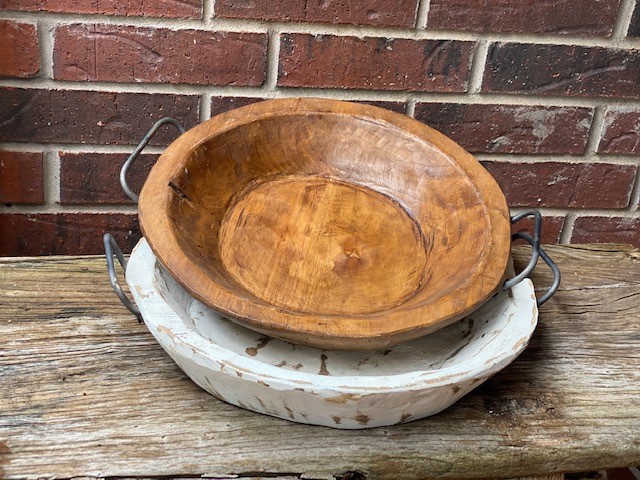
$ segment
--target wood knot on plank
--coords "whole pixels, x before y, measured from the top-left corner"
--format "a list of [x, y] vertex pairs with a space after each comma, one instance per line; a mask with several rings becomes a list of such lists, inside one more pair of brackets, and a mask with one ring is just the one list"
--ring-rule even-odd
[[502, 399], [498, 398], [496, 399], [488, 399], [484, 401], [484, 406], [488, 413], [492, 415], [511, 416], [537, 415], [540, 414], [555, 414], [555, 407], [553, 403], [547, 399], [541, 398], [512, 398]]

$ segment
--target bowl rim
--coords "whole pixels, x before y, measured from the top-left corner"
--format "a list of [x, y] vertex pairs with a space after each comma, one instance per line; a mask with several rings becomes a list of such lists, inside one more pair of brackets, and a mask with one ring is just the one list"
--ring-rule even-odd
[[[355, 348], [375, 348], [418, 337], [454, 322], [482, 305], [498, 290], [505, 275], [510, 249], [510, 218], [506, 200], [496, 181], [474, 157], [451, 139], [413, 118], [370, 105], [317, 98], [288, 98], [262, 101], [220, 114], [194, 127], [176, 139], [164, 152], [153, 167], [141, 191], [139, 203], [139, 217], [141, 229], [155, 255], [167, 271], [195, 298], [245, 326], [281, 338], [290, 339], [292, 335], [309, 341], [312, 346], [331, 346], [332, 342], [350, 340]], [[171, 190], [165, 186], [183, 166], [184, 158], [193, 150], [211, 138], [243, 125], [273, 117], [305, 114], [308, 113], [354, 116], [381, 124], [388, 124], [429, 143], [442, 152], [464, 172], [475, 187], [484, 204], [491, 228], [488, 245], [476, 269], [465, 281], [457, 285], [447, 294], [428, 304], [411, 308], [358, 315], [335, 315], [293, 312], [240, 297], [214, 280], [184, 253], [173, 230], [168, 208], [171, 198]], [[462, 310], [454, 298], [464, 290], [465, 302]], [[349, 333], [340, 329], [342, 322], [349, 322]], [[474, 283], [481, 285], [467, 292], [468, 286]]]

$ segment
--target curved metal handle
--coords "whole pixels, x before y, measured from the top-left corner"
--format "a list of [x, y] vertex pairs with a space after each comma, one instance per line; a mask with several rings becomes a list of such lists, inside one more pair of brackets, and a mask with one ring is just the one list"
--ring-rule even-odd
[[156, 122], [151, 128], [125, 162], [120, 172], [120, 184], [122, 188], [127, 195], [133, 202], [138, 203], [139, 195], [132, 191], [127, 182], [126, 177], [129, 169], [142, 151], [147, 145], [158, 130], [159, 128], [168, 123], [174, 126], [181, 134], [185, 134], [185, 130], [178, 121], [170, 117], [164, 117]]
[[[542, 305], [554, 295], [558, 289], [561, 279], [561, 274], [558, 267], [543, 249], [539, 246], [539, 255], [549, 267], [553, 274], [553, 281], [551, 286], [550, 286], [545, 294], [536, 300], [538, 307]], [[514, 234], [514, 237], [525, 239], [533, 248], [534, 244], [534, 240], [528, 234], [521, 232]]]
[[107, 264], [110, 282], [114, 291], [129, 311], [135, 315], [140, 323], [143, 323], [142, 317], [139, 309], [125, 294], [117, 278], [113, 256], [116, 256], [122, 268], [126, 270], [127, 262], [121, 250], [114, 237], [110, 234], [106, 233], [103, 238]]
[[[535, 267], [540, 256], [540, 243], [542, 216], [538, 210], [534, 209], [529, 209], [515, 215], [511, 219], [511, 224], [513, 224], [528, 216], [534, 216], [534, 235], [531, 241], [532, 249], [532, 256], [527, 266], [517, 275], [513, 278], [505, 282], [503, 286], [503, 290], [507, 290], [518, 284], [532, 272]], [[523, 238], [519, 233], [512, 235], [512, 240]], [[531, 238], [528, 234], [527, 238]]]

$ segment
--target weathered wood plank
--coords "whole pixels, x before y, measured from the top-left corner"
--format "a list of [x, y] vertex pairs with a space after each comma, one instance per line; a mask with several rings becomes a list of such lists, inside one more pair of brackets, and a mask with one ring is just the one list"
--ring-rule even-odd
[[[535, 475], [636, 464], [640, 462], [640, 269], [638, 252], [624, 247], [548, 247], [564, 273], [561, 291], [541, 309], [540, 324], [528, 349], [516, 362], [448, 410], [434, 417], [400, 426], [361, 431], [343, 431], [300, 425], [248, 412], [217, 400], [196, 387], [171, 361], [146, 330], [121, 305], [109, 288], [103, 258], [3, 259], [0, 263], [0, 448], [0, 478], [20, 478], [28, 476], [87, 477], [246, 476], [298, 476], [308, 472], [341, 477], [347, 471], [360, 471], [372, 478], [479, 478]], [[549, 278], [543, 265], [534, 274], [536, 284], [545, 285]], [[516, 254], [519, 265], [524, 262], [523, 249]]]

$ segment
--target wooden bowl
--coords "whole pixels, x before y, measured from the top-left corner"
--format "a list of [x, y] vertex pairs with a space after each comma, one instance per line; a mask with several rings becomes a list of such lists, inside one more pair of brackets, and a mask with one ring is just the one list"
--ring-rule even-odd
[[418, 337], [454, 322], [480, 306], [498, 289], [505, 274], [510, 247], [510, 224], [507, 203], [497, 184], [475, 158], [445, 136], [407, 116], [366, 105], [319, 99], [281, 99], [257, 103], [221, 114], [183, 134], [169, 146], [152, 169], [140, 195], [139, 209], [141, 228], [158, 260], [194, 297], [251, 329], [296, 343], [330, 349], [367, 349], [380, 348]]

